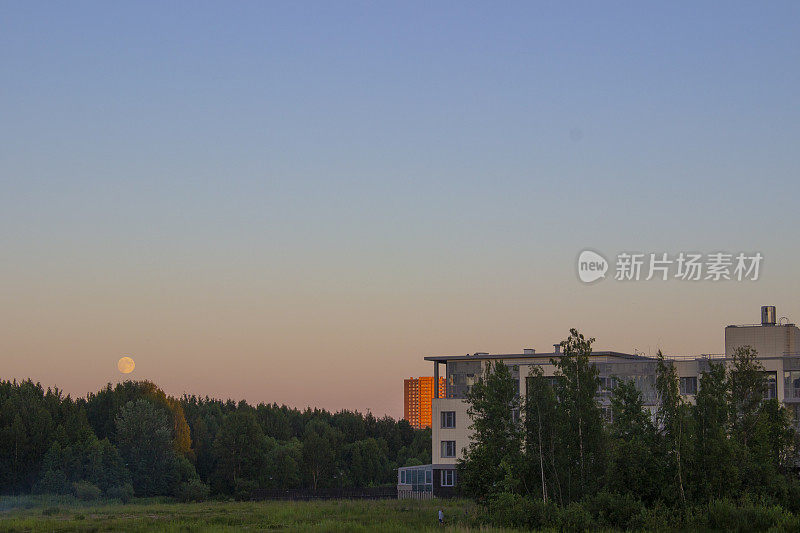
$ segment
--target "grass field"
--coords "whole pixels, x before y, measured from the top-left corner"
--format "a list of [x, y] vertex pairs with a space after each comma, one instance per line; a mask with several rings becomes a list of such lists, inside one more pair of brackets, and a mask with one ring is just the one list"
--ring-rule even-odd
[[[471, 519], [472, 504], [464, 500], [377, 500], [346, 500], [303, 502], [225, 502], [217, 501], [184, 504], [153, 500], [138, 500], [128, 504], [112, 503], [84, 503], [71, 499], [37, 498], [33, 497], [13, 498], [0, 498], [0, 531], [124, 531], [128, 532], [151, 531], [305, 531], [326, 532], [377, 531], [489, 531], [484, 528], [476, 527]], [[437, 510], [441, 507], [445, 514], [446, 528], [438, 527]]]

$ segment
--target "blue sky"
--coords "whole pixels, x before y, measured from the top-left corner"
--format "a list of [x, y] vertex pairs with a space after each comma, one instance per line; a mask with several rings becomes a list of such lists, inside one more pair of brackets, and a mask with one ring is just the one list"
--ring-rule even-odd
[[[623, 350], [660, 346], [679, 352], [719, 350], [723, 324], [757, 320], [758, 304], [778, 304], [779, 314], [800, 317], [795, 270], [800, 124], [800, 3], [546, 3], [386, 2], [94, 3], [7, 2], [0, 18], [0, 235], [0, 353], [14, 377], [32, 376], [82, 394], [113, 378], [118, 355], [133, 353], [138, 371], [169, 389], [297, 404], [366, 408], [398, 415], [401, 377], [431, 371], [420, 359], [429, 353], [520, 350], [523, 343], [546, 347], [580, 324], [605, 347]], [[580, 286], [573, 260], [586, 247], [604, 251], [761, 251], [765, 257], [764, 277], [755, 284], [651, 284]], [[374, 388], [355, 395], [337, 382], [367, 371]], [[285, 387], [286, 376], [309, 381], [309, 392]], [[331, 384], [296, 362], [317, 361]], [[75, 361], [98, 371], [75, 374]]]

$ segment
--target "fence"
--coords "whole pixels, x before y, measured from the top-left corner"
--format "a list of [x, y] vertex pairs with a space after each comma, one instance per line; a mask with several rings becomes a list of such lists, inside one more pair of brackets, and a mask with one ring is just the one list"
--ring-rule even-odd
[[384, 487], [342, 488], [327, 488], [314, 490], [308, 489], [257, 489], [252, 491], [250, 498], [252, 500], [319, 500], [342, 499], [366, 499], [370, 500], [385, 499], [396, 499], [398, 495], [396, 486], [386, 486]]
[[399, 499], [432, 499], [433, 495], [432, 491], [414, 491], [410, 489], [398, 489], [395, 496]]

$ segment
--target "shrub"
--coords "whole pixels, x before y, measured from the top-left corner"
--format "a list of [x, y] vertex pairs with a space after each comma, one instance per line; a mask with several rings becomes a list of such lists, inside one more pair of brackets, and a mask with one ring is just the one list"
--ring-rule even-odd
[[503, 527], [538, 529], [555, 525], [552, 519], [557, 511], [555, 505], [547, 503], [539, 499], [530, 498], [507, 492], [495, 494], [489, 501], [486, 508], [489, 521], [495, 525]]
[[114, 486], [107, 489], [105, 495], [107, 498], [120, 500], [123, 503], [127, 503], [133, 498], [134, 492], [132, 484], [126, 482], [126, 484]]
[[198, 479], [194, 479], [183, 483], [178, 488], [176, 496], [183, 502], [196, 502], [205, 500], [208, 496], [210, 491], [209, 486], [203, 483]]
[[787, 510], [795, 514], [800, 513], [800, 480], [795, 478], [787, 479], [787, 496], [785, 504]]
[[643, 507], [637, 515], [631, 517], [628, 523], [628, 529], [632, 530], [655, 531], [665, 531], [671, 529], [681, 529], [686, 520], [686, 513], [665, 506], [661, 503], [657, 503], [651, 507]]
[[61, 470], [44, 469], [33, 488], [33, 492], [37, 494], [68, 494], [72, 488], [68, 482], [65, 475]]
[[697, 526], [723, 530], [747, 532], [752, 531], [765, 531], [786, 524], [792, 523], [792, 519], [796, 518], [779, 506], [772, 506], [763, 504], [746, 502], [738, 506], [730, 500], [725, 499], [712, 502], [707, 506], [706, 514], [699, 516]]
[[580, 502], [574, 502], [559, 510], [558, 515], [558, 529], [561, 531], [570, 531], [583, 532], [592, 529], [598, 529], [589, 512]]
[[180, 482], [186, 482], [194, 480], [199, 480], [199, 476], [194, 466], [186, 457], [182, 456], [178, 456], [177, 460], [177, 464], [179, 477]]
[[258, 483], [252, 480], [248, 479], [239, 479], [236, 481], [234, 495], [236, 500], [249, 500], [252, 498], [252, 494], [258, 487]]
[[782, 518], [775, 528], [779, 531], [793, 532], [800, 531], [800, 518], [796, 515], [786, 513]]
[[600, 527], [605, 527], [621, 529], [633, 529], [641, 526], [642, 516], [646, 510], [644, 504], [629, 494], [622, 494], [607, 492], [600, 492], [583, 500], [583, 505]]
[[73, 484], [73, 490], [76, 497], [81, 500], [87, 501], [99, 499], [101, 495], [101, 491], [99, 487], [87, 481], [79, 481], [74, 483]]

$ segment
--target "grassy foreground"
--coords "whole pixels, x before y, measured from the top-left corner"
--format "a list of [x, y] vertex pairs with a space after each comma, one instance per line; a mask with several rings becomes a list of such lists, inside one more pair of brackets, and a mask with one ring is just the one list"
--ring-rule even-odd
[[[174, 503], [150, 500], [138, 500], [128, 504], [110, 503], [82, 503], [71, 499], [23, 498], [6, 498], [0, 499], [0, 531], [124, 531], [128, 532], [147, 531], [316, 531], [320, 532], [383, 531], [471, 531], [488, 529], [471, 527], [472, 502], [464, 500], [399, 500], [359, 501], [347, 500], [303, 502], [232, 502]], [[445, 514], [446, 528], [438, 527], [437, 510], [441, 507]]]

